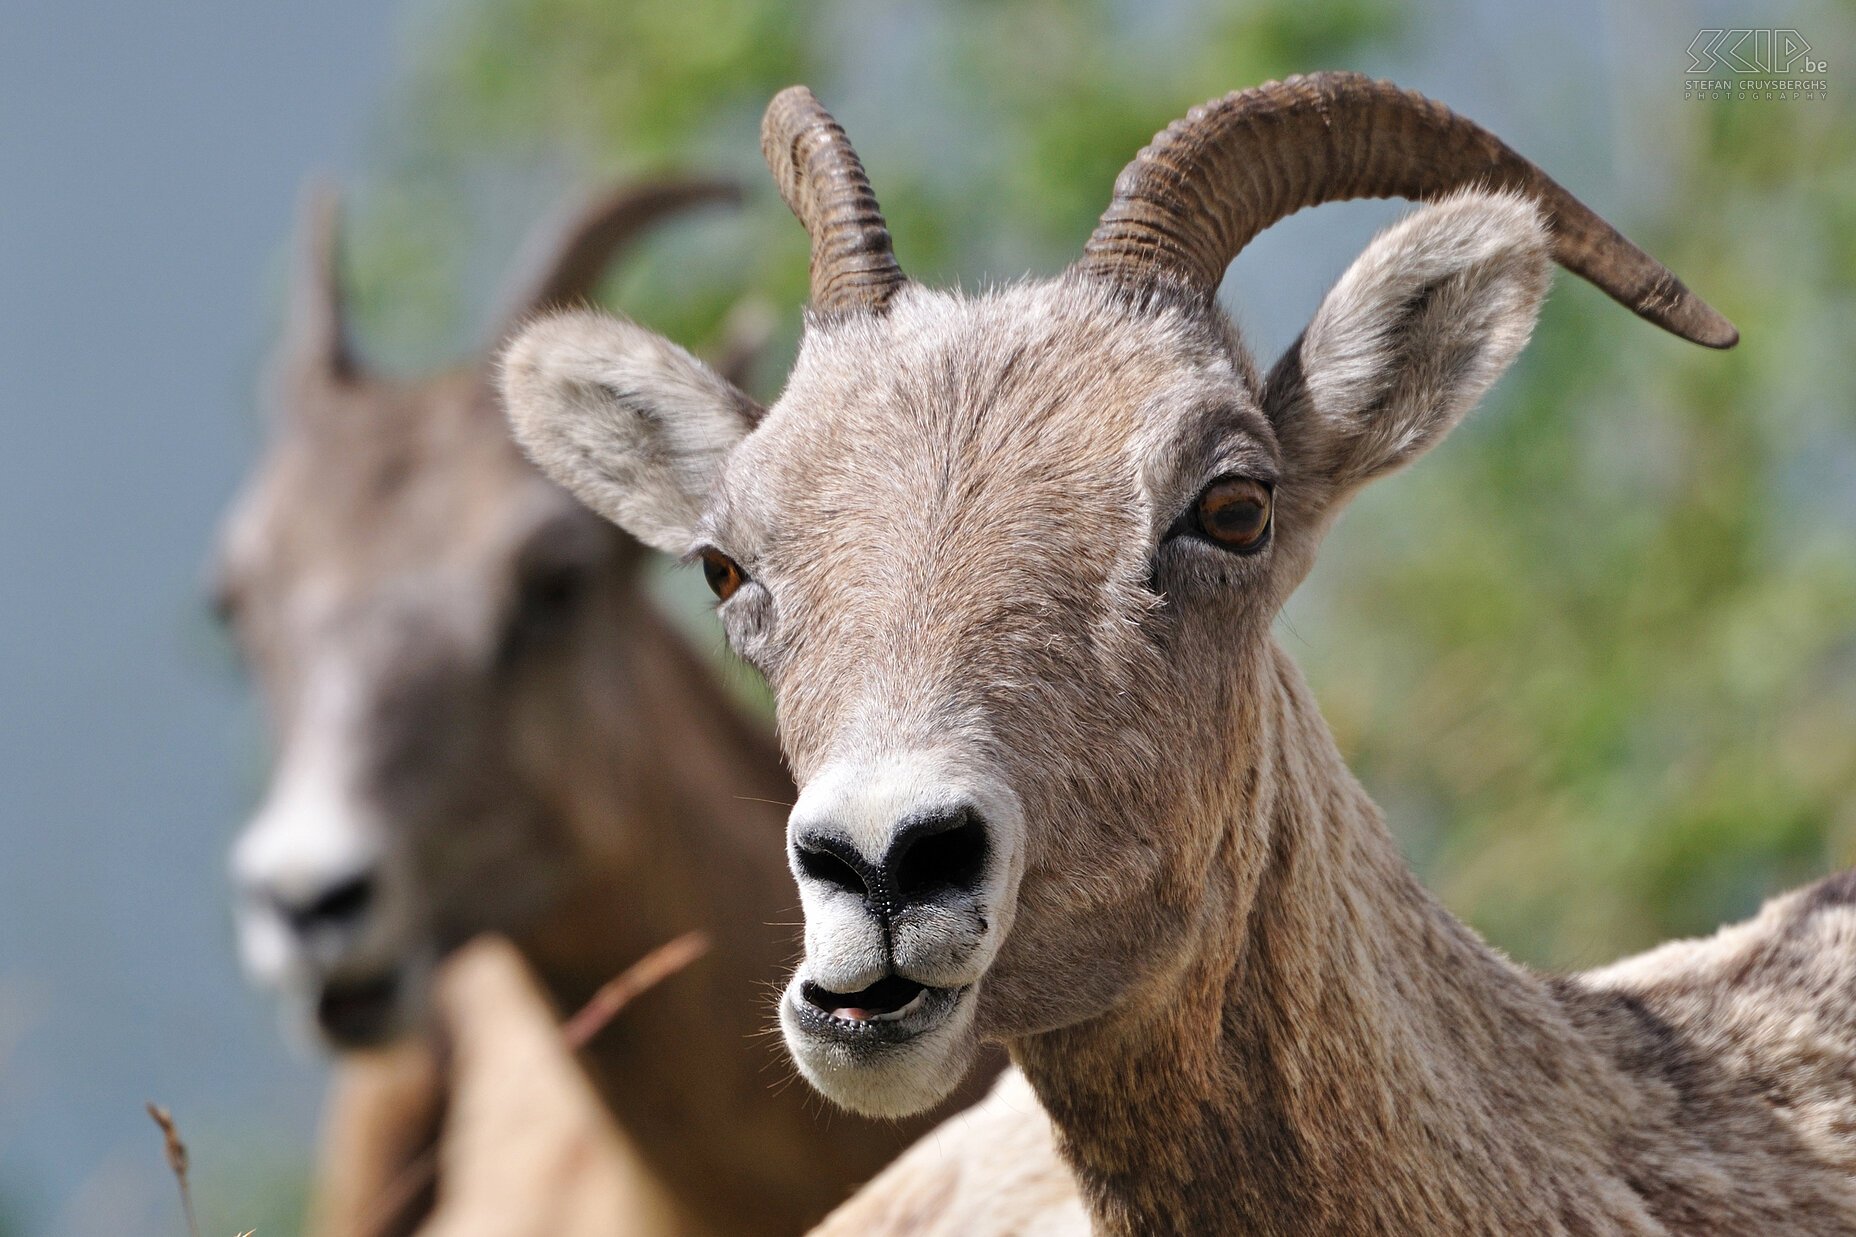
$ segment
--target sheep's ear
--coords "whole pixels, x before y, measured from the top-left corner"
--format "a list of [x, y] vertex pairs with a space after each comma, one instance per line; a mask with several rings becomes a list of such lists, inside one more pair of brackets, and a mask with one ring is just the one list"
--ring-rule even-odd
[[575, 311], [544, 318], [523, 330], [504, 351], [500, 386], [516, 438], [540, 469], [587, 505], [647, 544], [675, 555], [689, 551], [707, 494], [726, 456], [757, 422], [762, 411], [752, 400], [683, 349], [633, 323], [605, 315]]
[[1265, 385], [1264, 410], [1276, 428], [1291, 478], [1303, 497], [1330, 507], [1364, 482], [1409, 463], [1441, 439], [1476, 403], [1519, 353], [1532, 331], [1551, 273], [1551, 240], [1540, 214], [1525, 198], [1468, 191], [1419, 209], [1375, 238], [1326, 297], [1303, 335], [1276, 364]]

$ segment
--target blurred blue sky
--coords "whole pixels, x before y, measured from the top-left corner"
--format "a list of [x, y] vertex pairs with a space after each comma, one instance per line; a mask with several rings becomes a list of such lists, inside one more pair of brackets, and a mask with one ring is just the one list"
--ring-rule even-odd
[[[226, 0], [8, 0], [0, 9], [0, 411], [8, 435], [0, 467], [0, 1213], [31, 1233], [147, 1233], [174, 1224], [173, 1200], [142, 1101], [170, 1103], [195, 1145], [198, 1189], [220, 1196], [301, 1154], [313, 1127], [318, 1070], [283, 1047], [264, 1002], [244, 990], [236, 971], [223, 889], [223, 850], [263, 773], [256, 709], [200, 619], [199, 575], [217, 519], [260, 440], [252, 384], [271, 331], [281, 248], [305, 174], [365, 167], [394, 81], [406, 7], [354, 0], [272, 3]], [[1529, 7], [1436, 0], [1403, 53], [1358, 65], [1441, 97], [1505, 135], [1605, 213], [1624, 220], [1657, 190], [1629, 121], [1634, 100], [1679, 92], [1686, 39], [1728, 7], [1583, 3]], [[1396, 207], [1358, 204], [1291, 220], [1245, 253], [1232, 283], [1266, 355], [1286, 343], [1365, 236]], [[1809, 35], [1810, 5], [1735, 7], [1735, 24], [1796, 24]]]
[[207, 1151], [236, 1134], [245, 1163], [300, 1148], [312, 1128], [315, 1071], [286, 1052], [263, 1005], [245, 992], [235, 971], [221, 878], [223, 845], [261, 770], [254, 709], [198, 622], [197, 571], [213, 525], [257, 441], [251, 379], [272, 326], [270, 274], [304, 173], [355, 164], [394, 57], [393, 7], [361, 0], [253, 4], [234, 0], [9, 0], [0, 10], [0, 395], [9, 440], [0, 455], [0, 902], [0, 1194], [30, 1232], [149, 1233], [149, 1205], [165, 1227], [173, 1203], [142, 1100], [169, 1102], [196, 1140], [201, 1189], [212, 1192], [224, 1167]]

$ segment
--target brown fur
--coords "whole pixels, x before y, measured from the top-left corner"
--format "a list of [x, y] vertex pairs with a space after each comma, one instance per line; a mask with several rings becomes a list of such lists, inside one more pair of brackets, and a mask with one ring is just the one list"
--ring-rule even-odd
[[[626, 1170], [671, 1207], [638, 1209], [639, 1232], [794, 1233], [823, 1214], [930, 1124], [874, 1124], [831, 1114], [791, 1078], [768, 1031], [768, 988], [791, 958], [793, 895], [775, 840], [793, 788], [770, 738], [739, 712], [713, 671], [643, 596], [646, 556], [635, 541], [588, 515], [530, 467], [511, 443], [481, 364], [410, 384], [383, 379], [323, 350], [286, 361], [275, 440], [227, 528], [219, 588], [287, 751], [307, 682], [325, 658], [346, 658], [362, 684], [360, 795], [387, 820], [394, 870], [409, 873], [407, 950], [447, 950], [486, 928], [507, 932], [556, 1009], [572, 1009], [646, 951], [691, 928], [710, 934], [712, 953], [641, 1000], [587, 1050], [584, 1062], [634, 1161]], [[403, 1123], [404, 1090], [369, 1059], [341, 1063], [328, 1131], [323, 1232], [344, 1232], [400, 1165], [377, 1160], [390, 1134], [403, 1160], [425, 1144], [379, 1127]], [[572, 592], [533, 611], [525, 590], [560, 568], [573, 572]], [[669, 1228], [651, 1228], [643, 1215], [676, 1215]]]
[[984, 1099], [930, 1132], [812, 1231], [814, 1237], [1083, 1237], [1090, 1232], [1089, 1218], [1072, 1174], [1057, 1152], [1056, 1135], [1049, 1118], [1019, 1071], [1007, 1070]]
[[[1701, 940], [1679, 941], [1554, 984], [1560, 997], [1576, 1008], [1625, 1014], [1648, 1033], [1647, 1067], [1662, 1073], [1672, 1092], [1699, 1087], [1696, 1060], [1712, 1060], [1736, 1089], [1749, 1085], [1768, 1094], [1786, 1139], [1796, 1138], [1817, 1158], [1856, 1171], [1856, 1026], [1821, 1016], [1819, 993], [1849, 988], [1856, 945], [1856, 881], [1847, 872], [1770, 902], [1757, 917]], [[980, 1104], [942, 1123], [813, 1231], [821, 1235], [886, 1234], [896, 1237], [997, 1237], [1089, 1232], [1076, 1182], [1060, 1156], [1054, 1126], [1017, 1071], [1010, 1071]]]
[[[965, 298], [905, 285], [881, 312], [814, 317], [784, 396], [758, 423], [730, 417], [712, 382], [648, 360], [663, 348], [634, 326], [573, 315], [538, 324], [510, 348], [504, 381], [518, 435], [538, 463], [588, 501], [672, 549], [710, 546], [738, 561], [749, 580], [721, 609], [733, 646], [764, 671], [777, 696], [782, 740], [802, 791], [788, 834], [829, 827], [871, 862], [914, 809], [956, 796], [983, 815], [990, 847], [970, 915], [895, 922], [802, 871], [808, 951], [782, 1010], [789, 1044], [809, 1079], [860, 1111], [913, 1112], [945, 1091], [979, 1040], [1003, 1040], [1048, 1111], [1098, 1230], [1110, 1233], [1843, 1233], [1856, 1223], [1843, 1111], [1856, 1010], [1856, 957], [1840, 905], [1809, 931], [1836, 951], [1748, 949], [1759, 968], [1732, 1001], [1675, 980], [1644, 986], [1539, 978], [1496, 954], [1422, 890], [1343, 760], [1271, 624], [1348, 495], [1432, 446], [1465, 414], [1524, 344], [1547, 284], [1549, 239], [1531, 206], [1512, 197], [1469, 193], [1421, 210], [1373, 242], [1266, 381], [1213, 303], [1190, 295], [1127, 296], [1073, 277]], [[804, 1020], [807, 985], [851, 993], [884, 973], [948, 994], [946, 1009], [900, 1039], [834, 1037]], [[1211, 479], [1232, 474], [1275, 485], [1274, 541], [1248, 557], [1168, 534]], [[680, 492], [641, 518], [627, 507], [644, 485]], [[726, 457], [692, 484], [690, 461]]]

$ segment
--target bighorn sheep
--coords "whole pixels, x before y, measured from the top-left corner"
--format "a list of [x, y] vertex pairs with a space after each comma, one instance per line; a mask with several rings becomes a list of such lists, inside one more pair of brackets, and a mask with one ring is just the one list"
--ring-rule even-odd
[[[630, 323], [578, 313], [536, 323], [507, 350], [503, 384], [519, 439], [547, 473], [646, 541], [702, 560], [732, 644], [773, 686], [784, 748], [802, 789], [787, 834], [806, 915], [806, 952], [780, 1006], [787, 1043], [806, 1076], [840, 1105], [869, 1113], [913, 1113], [945, 1093], [981, 1040], [1003, 1040], [1051, 1116], [1097, 1228], [1107, 1232], [1687, 1233], [1848, 1232], [1856, 1221], [1850, 1067], [1856, 1043], [1856, 890], [1839, 878], [1776, 908], [1828, 948], [1757, 953], [1725, 974], [1740, 992], [1711, 1015], [1591, 980], [1540, 978], [1499, 956], [1423, 891], [1341, 757], [1271, 623], [1350, 495], [1430, 448], [1470, 409], [1528, 339], [1555, 259], [1665, 330], [1716, 348], [1736, 342], [1734, 327], [1543, 173], [1484, 130], [1430, 100], [1351, 74], [1319, 74], [1242, 91], [1192, 111], [1130, 163], [1080, 261], [1062, 276], [963, 297], [908, 282], [845, 133], [802, 87], [774, 99], [762, 141], [781, 193], [812, 236], [812, 314], [784, 395], [765, 415], [687, 354]], [[1372, 242], [1266, 377], [1214, 299], [1228, 261], [1275, 219], [1324, 201], [1371, 195], [1429, 201]], [[1803, 1016], [1775, 1025], [1763, 1012], [1768, 993]]]
[[[1856, 1143], [1843, 1134], [1856, 1118], [1856, 1042], [1845, 1031], [1812, 1027], [1821, 1016], [1821, 993], [1849, 987], [1848, 956], [1856, 946], [1856, 915], [1823, 912], [1856, 903], [1856, 877], [1846, 874], [1768, 903], [1755, 918], [1722, 929], [1709, 938], [1673, 942], [1566, 981], [1600, 992], [1669, 1025], [1705, 1056], [1727, 1062], [1735, 1072], [1769, 1087], [1781, 1115], [1821, 1155], [1856, 1174]], [[988, 1096], [924, 1137], [813, 1230], [812, 1237], [1079, 1237], [1092, 1231], [1074, 1178], [1061, 1158], [1053, 1125], [1019, 1071], [1008, 1069]]]
[[[680, 1231], [789, 1234], [823, 1214], [925, 1128], [833, 1120], [799, 1087], [780, 1088], [786, 1064], [754, 1037], [767, 1023], [766, 989], [790, 962], [793, 894], [774, 841], [793, 791], [770, 735], [736, 709], [714, 672], [645, 598], [646, 551], [539, 476], [511, 442], [483, 359], [419, 383], [372, 375], [348, 350], [335, 266], [333, 205], [324, 200], [311, 217], [279, 379], [281, 407], [271, 448], [229, 522], [218, 569], [220, 601], [274, 716], [280, 754], [268, 798], [233, 850], [241, 943], [249, 970], [309, 1014], [335, 1047], [377, 1045], [417, 1022], [433, 961], [478, 931], [507, 932], [556, 1004], [568, 1010], [650, 948], [692, 927], [711, 934], [712, 954], [638, 1003], [587, 1055], [603, 1099], [642, 1161], [635, 1175], [670, 1201]], [[355, 1149], [330, 1148], [341, 1196], [324, 1206], [326, 1231], [347, 1231], [395, 1169], [352, 1160], [386, 1146], [411, 1155], [435, 1136], [415, 1099], [431, 1068], [415, 1045], [386, 1060], [349, 1059], [331, 1128]], [[645, 224], [734, 193], [713, 183], [671, 182], [605, 196], [549, 234], [509, 301], [503, 331], [540, 309], [587, 296], [612, 255]], [[408, 1130], [378, 1128], [397, 1112]]]

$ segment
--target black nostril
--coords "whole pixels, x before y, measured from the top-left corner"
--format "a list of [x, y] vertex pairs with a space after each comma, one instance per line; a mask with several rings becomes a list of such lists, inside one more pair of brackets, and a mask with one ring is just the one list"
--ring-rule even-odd
[[814, 837], [795, 842], [795, 851], [799, 868], [804, 877], [844, 890], [866, 900], [872, 898], [871, 882], [865, 879], [867, 870], [846, 843], [834, 838]]
[[978, 814], [970, 808], [962, 808], [905, 823], [882, 865], [897, 899], [905, 904], [926, 899], [941, 891], [969, 892], [978, 886], [984, 874], [989, 851], [986, 829]]
[[283, 907], [285, 915], [298, 930], [303, 931], [322, 926], [338, 926], [350, 923], [364, 915], [374, 898], [375, 883], [371, 875], [359, 874], [331, 887], [303, 906]]

